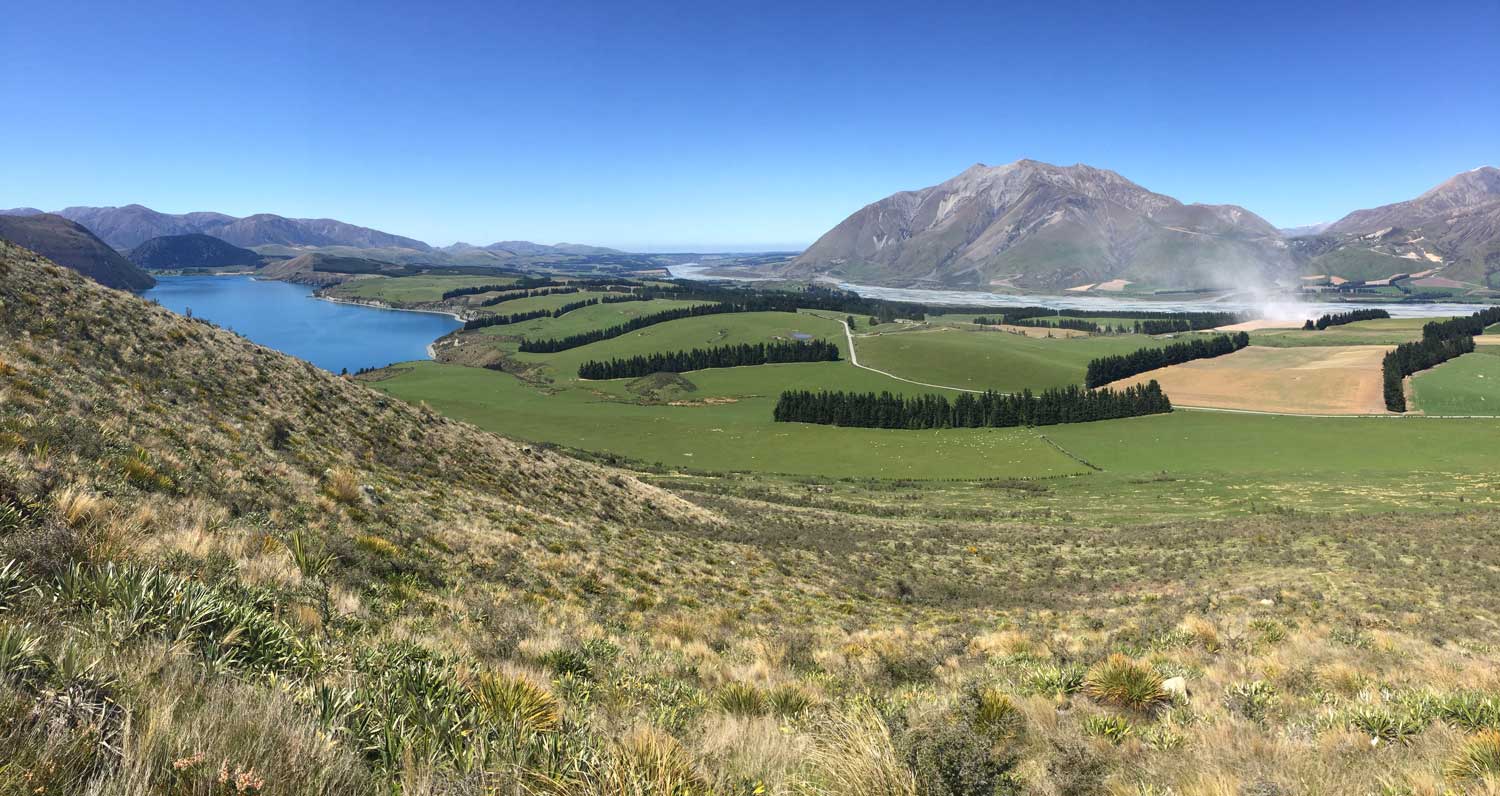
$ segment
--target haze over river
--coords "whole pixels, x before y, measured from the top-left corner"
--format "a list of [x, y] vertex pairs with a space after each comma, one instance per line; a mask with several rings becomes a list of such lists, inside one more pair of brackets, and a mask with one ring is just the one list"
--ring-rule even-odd
[[[1384, 309], [1394, 317], [1443, 317], [1472, 314], [1488, 305], [1457, 303], [1433, 303], [1407, 304], [1368, 302], [1299, 302], [1283, 296], [1233, 296], [1222, 299], [1153, 299], [1095, 294], [1044, 295], [1036, 294], [1015, 295], [991, 292], [883, 287], [837, 281], [830, 283], [868, 298], [938, 305], [988, 306], [998, 307], [1041, 306], [1065, 310], [1187, 312], [1245, 312], [1276, 320], [1299, 320], [1358, 309], [1373, 308]], [[676, 278], [713, 281], [737, 278], [704, 273], [712, 267], [696, 263], [669, 266], [670, 273]]]

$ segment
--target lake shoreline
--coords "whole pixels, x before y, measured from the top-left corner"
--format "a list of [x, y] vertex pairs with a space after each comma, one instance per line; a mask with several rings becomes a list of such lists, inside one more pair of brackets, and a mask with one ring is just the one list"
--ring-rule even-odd
[[364, 301], [326, 296], [313, 292], [312, 298], [333, 303], [377, 309], [402, 312], [410, 312], [431, 314], [447, 316], [463, 324], [467, 319], [458, 313], [440, 310], [423, 309], [396, 307], [373, 301]]
[[[395, 362], [436, 358], [435, 342], [463, 325], [463, 319], [452, 312], [384, 306], [362, 301], [317, 295], [312, 286], [286, 280], [237, 275], [233, 278], [215, 278], [229, 274], [196, 274], [164, 277], [144, 296], [181, 315], [191, 310], [193, 315], [233, 330], [256, 343], [303, 360], [331, 373], [381, 367]], [[389, 310], [400, 315], [383, 315], [362, 310]], [[325, 299], [319, 302], [306, 301], [309, 297]]]

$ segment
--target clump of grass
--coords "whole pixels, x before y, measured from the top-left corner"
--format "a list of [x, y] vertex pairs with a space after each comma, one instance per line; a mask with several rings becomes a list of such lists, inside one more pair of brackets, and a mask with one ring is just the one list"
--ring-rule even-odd
[[400, 548], [394, 543], [382, 537], [368, 534], [358, 536], [355, 540], [356, 546], [365, 551], [384, 558], [396, 558], [400, 552]]
[[794, 684], [787, 684], [771, 689], [766, 696], [766, 700], [771, 711], [782, 718], [789, 719], [795, 719], [807, 711], [813, 705], [813, 697], [803, 688]]
[[1134, 730], [1130, 723], [1122, 717], [1111, 714], [1093, 714], [1084, 719], [1083, 726], [1085, 733], [1091, 736], [1101, 738], [1115, 745], [1122, 743], [1132, 735]]
[[1090, 670], [1084, 684], [1084, 692], [1097, 702], [1135, 711], [1148, 712], [1170, 701], [1170, 695], [1163, 689], [1163, 678], [1151, 667], [1137, 662], [1123, 655], [1115, 654]]
[[487, 673], [480, 676], [475, 692], [475, 698], [487, 719], [498, 726], [512, 728], [523, 734], [537, 734], [555, 731], [561, 724], [561, 710], [556, 698], [539, 686], [524, 678], [495, 673]]
[[57, 492], [53, 499], [58, 516], [64, 524], [73, 529], [80, 529], [94, 526], [104, 519], [108, 505], [106, 500], [97, 495], [75, 487], [69, 487]]
[[812, 756], [811, 763], [818, 788], [814, 792], [831, 796], [916, 796], [917, 784], [911, 769], [897, 755], [887, 726], [873, 710], [865, 708], [833, 716], [817, 733], [818, 745]]
[[1450, 779], [1467, 780], [1500, 777], [1500, 730], [1485, 730], [1468, 739], [1445, 765], [1444, 772]]
[[1010, 696], [994, 688], [984, 688], [977, 692], [974, 709], [974, 727], [992, 738], [1011, 738], [1019, 735], [1025, 721], [1023, 713]]
[[363, 493], [360, 486], [358, 475], [353, 471], [343, 468], [336, 468], [328, 471], [325, 475], [322, 491], [325, 496], [338, 503], [346, 505], [359, 505], [363, 499]]
[[1085, 673], [1079, 666], [1069, 665], [1058, 666], [1048, 665], [1031, 668], [1024, 677], [1024, 685], [1030, 693], [1058, 696], [1068, 696], [1079, 692], [1084, 687]]
[[715, 696], [715, 702], [720, 709], [732, 715], [743, 716], [760, 716], [766, 713], [766, 698], [754, 685], [740, 682], [731, 682], [720, 688]]
[[120, 464], [121, 472], [130, 484], [147, 491], [163, 491], [172, 489], [173, 481], [169, 476], [158, 471], [147, 450], [137, 447], [131, 456], [124, 457]]
[[1426, 722], [1418, 717], [1406, 712], [1387, 711], [1372, 707], [1359, 707], [1349, 712], [1346, 718], [1347, 726], [1369, 736], [1374, 743], [1405, 743], [1424, 729]]

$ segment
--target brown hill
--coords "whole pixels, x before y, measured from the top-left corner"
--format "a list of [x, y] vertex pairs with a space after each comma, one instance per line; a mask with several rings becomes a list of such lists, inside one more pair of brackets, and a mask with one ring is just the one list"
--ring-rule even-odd
[[30, 250], [77, 271], [107, 286], [127, 290], [144, 290], [155, 285], [156, 280], [81, 225], [60, 216], [46, 213], [23, 216], [0, 216], [0, 238]]

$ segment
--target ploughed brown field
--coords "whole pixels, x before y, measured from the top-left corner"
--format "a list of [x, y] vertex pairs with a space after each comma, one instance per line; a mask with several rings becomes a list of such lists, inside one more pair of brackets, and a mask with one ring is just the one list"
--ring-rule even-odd
[[1381, 361], [1389, 346], [1296, 347], [1280, 348], [1251, 346], [1232, 354], [1162, 368], [1111, 384], [1113, 388], [1155, 380], [1159, 382], [1175, 406], [1215, 408], [1305, 414], [1386, 414], [1382, 394]]

